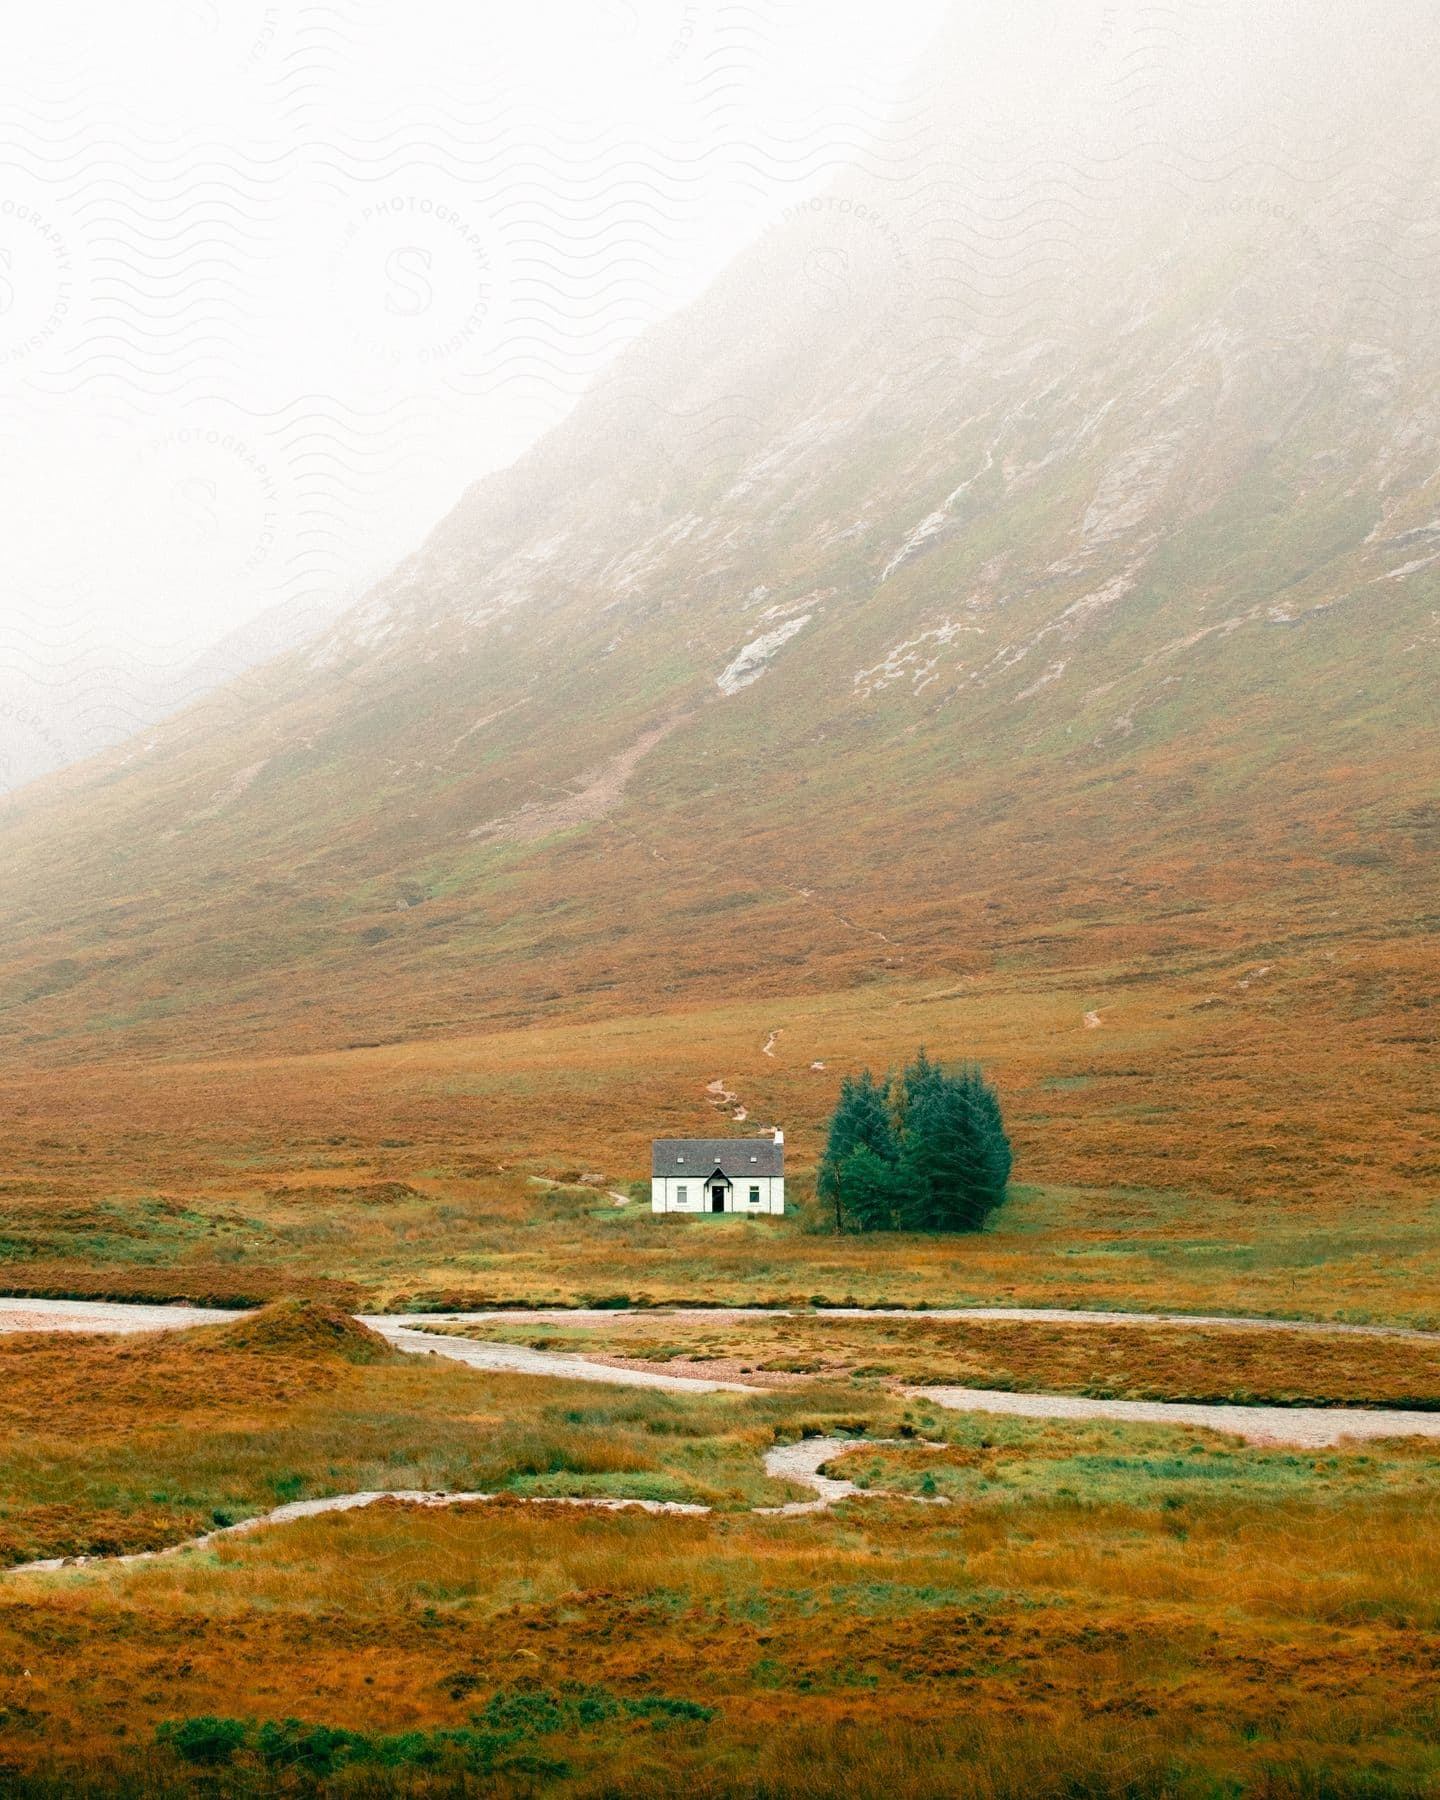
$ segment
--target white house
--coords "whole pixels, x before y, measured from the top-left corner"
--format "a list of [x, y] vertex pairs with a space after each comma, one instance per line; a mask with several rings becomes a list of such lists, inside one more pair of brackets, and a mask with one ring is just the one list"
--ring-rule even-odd
[[655, 1140], [652, 1151], [652, 1213], [736, 1213], [750, 1215], [779, 1215], [784, 1213], [784, 1133], [776, 1129], [773, 1138], [702, 1140]]

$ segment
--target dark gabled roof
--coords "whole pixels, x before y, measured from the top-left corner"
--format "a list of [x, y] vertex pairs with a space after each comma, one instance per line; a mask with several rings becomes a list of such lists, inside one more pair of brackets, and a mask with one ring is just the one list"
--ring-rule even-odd
[[652, 1177], [680, 1177], [688, 1175], [701, 1179], [708, 1177], [718, 1165], [730, 1179], [737, 1181], [747, 1176], [783, 1176], [783, 1144], [767, 1138], [736, 1138], [697, 1140], [655, 1139], [652, 1149]]

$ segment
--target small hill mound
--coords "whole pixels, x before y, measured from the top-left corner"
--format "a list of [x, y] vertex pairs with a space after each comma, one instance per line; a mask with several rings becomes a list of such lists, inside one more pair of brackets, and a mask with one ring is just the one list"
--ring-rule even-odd
[[382, 1361], [394, 1354], [384, 1338], [341, 1309], [315, 1299], [293, 1299], [273, 1303], [240, 1320], [218, 1328], [206, 1328], [217, 1347], [301, 1358], [327, 1358], [358, 1364]]

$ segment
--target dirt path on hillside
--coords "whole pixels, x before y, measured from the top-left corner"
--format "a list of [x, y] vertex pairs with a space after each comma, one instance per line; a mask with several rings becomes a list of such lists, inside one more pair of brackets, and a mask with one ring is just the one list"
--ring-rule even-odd
[[736, 1122], [744, 1122], [749, 1118], [748, 1109], [740, 1103], [738, 1094], [726, 1088], [723, 1078], [717, 1078], [706, 1085], [705, 1091], [711, 1102], [717, 1109], [724, 1112]]
[[490, 842], [533, 843], [547, 836], [598, 821], [618, 806], [639, 764], [676, 730], [693, 719], [693, 713], [680, 713], [644, 733], [606, 762], [586, 769], [554, 800], [533, 800], [503, 817], [483, 823], [470, 831], [469, 838]]

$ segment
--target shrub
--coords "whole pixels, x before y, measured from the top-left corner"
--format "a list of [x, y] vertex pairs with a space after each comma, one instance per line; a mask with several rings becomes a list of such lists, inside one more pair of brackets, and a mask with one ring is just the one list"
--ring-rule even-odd
[[218, 1767], [228, 1765], [245, 1743], [249, 1730], [243, 1721], [205, 1715], [163, 1722], [157, 1728], [157, 1740], [171, 1748], [186, 1761], [201, 1767]]
[[[714, 1717], [714, 1709], [688, 1700], [658, 1695], [622, 1698], [601, 1687], [574, 1686], [557, 1694], [546, 1690], [499, 1690], [463, 1728], [409, 1731], [377, 1737], [295, 1719], [262, 1722], [257, 1729], [242, 1720], [205, 1716], [161, 1723], [156, 1739], [197, 1767], [227, 1767], [242, 1750], [251, 1752], [271, 1772], [293, 1772], [321, 1782], [351, 1767], [434, 1769], [449, 1767], [487, 1775], [499, 1769], [559, 1778], [568, 1773], [567, 1765], [524, 1753], [522, 1747], [565, 1730], [595, 1729], [615, 1721], [646, 1721], [656, 1730], [675, 1724], [704, 1724]], [[468, 1678], [455, 1678], [462, 1688], [470, 1685]]]
[[268, 1767], [298, 1769], [312, 1776], [323, 1777], [331, 1775], [357, 1743], [353, 1733], [322, 1725], [307, 1725], [296, 1719], [288, 1719], [282, 1722], [267, 1721], [258, 1729], [257, 1748], [262, 1759]]

